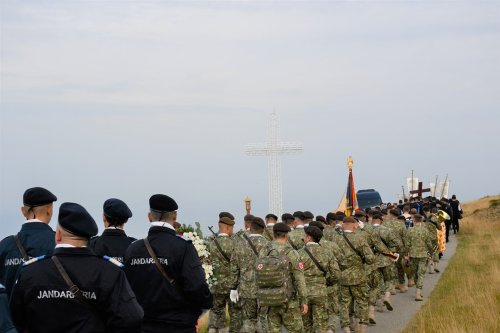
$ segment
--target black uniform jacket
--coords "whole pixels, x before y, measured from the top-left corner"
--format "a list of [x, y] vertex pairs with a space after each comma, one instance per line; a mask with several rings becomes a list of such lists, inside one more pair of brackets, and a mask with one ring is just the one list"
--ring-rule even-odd
[[140, 332], [141, 321], [143, 316], [143, 312], [134, 295], [123, 271], [115, 265], [97, 256], [87, 247], [77, 248], [57, 248], [54, 252], [71, 279], [80, 289], [88, 301], [97, 311], [93, 312], [73, 298], [68, 286], [61, 276], [54, 263], [49, 257], [22, 268], [19, 278], [12, 291], [11, 306], [12, 316], [15, 324], [20, 332], [40, 333], [103, 332]]
[[10, 313], [9, 308], [9, 306], [4, 286], [0, 284], [0, 332], [3, 333], [15, 333], [17, 332], [12, 322]]
[[[47, 224], [40, 222], [29, 222], [23, 224], [18, 236], [25, 250], [30, 257], [35, 257], [43, 255], [52, 255], [55, 245], [55, 233]], [[4, 285], [8, 296], [10, 296], [11, 290], [16, 280], [18, 272], [24, 261], [20, 252], [17, 247], [13, 236], [8, 236], [0, 242], [0, 283]]]
[[137, 239], [130, 237], [129, 238], [126, 234], [124, 230], [118, 229], [106, 229], [101, 236], [97, 237], [91, 239], [89, 243], [89, 247], [93, 250], [96, 255], [102, 256], [106, 255], [114, 258], [123, 264], [126, 250], [131, 243]]
[[177, 283], [182, 291], [178, 291], [163, 277], [147, 252], [143, 240], [139, 240], [131, 244], [127, 251], [125, 258], [125, 271], [131, 286], [144, 310], [143, 332], [169, 332], [168, 326], [173, 330], [177, 327], [194, 327], [203, 309], [211, 309], [213, 300], [205, 279], [205, 275], [195, 248], [191, 242], [177, 236], [174, 230], [164, 227], [154, 226], [149, 229], [148, 239], [159, 260], [164, 268]]

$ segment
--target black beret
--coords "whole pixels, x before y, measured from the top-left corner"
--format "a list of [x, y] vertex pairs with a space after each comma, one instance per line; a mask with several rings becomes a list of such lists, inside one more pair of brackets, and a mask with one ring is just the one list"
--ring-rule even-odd
[[338, 214], [335, 216], [335, 220], [338, 221], [343, 221], [343, 219], [347, 216]]
[[59, 210], [58, 221], [60, 226], [64, 229], [68, 231], [77, 236], [84, 237], [88, 239], [98, 234], [98, 228], [94, 220], [84, 207], [76, 203], [65, 202], [61, 205]]
[[298, 211], [294, 212], [293, 216], [294, 218], [298, 218], [302, 220], [305, 220], [305, 217], [303, 212], [301, 211]]
[[113, 198], [106, 200], [103, 205], [103, 211], [106, 216], [111, 217], [125, 219], [132, 217], [132, 213], [126, 203], [119, 199]]
[[172, 212], [177, 210], [178, 206], [174, 199], [173, 199], [166, 195], [162, 194], [156, 194], [152, 196], [151, 196], [149, 200], [149, 204], [151, 209], [155, 211], [162, 212]]
[[332, 221], [336, 219], [336, 217], [335, 213], [329, 212], [328, 214], [327, 212], [326, 219], [328, 221]]
[[325, 227], [321, 222], [317, 221], [313, 221], [309, 223], [309, 227], [310, 226], [318, 227], [321, 230], [323, 230]]
[[350, 216], [346, 217], [343, 218], [343, 223], [357, 223], [357, 220]]
[[307, 211], [305, 211], [303, 212], [305, 219], [313, 219], [314, 217], [315, 216], [311, 213], [313, 212]]
[[45, 188], [39, 187], [28, 188], [24, 193], [23, 198], [23, 203], [25, 206], [34, 207], [46, 205], [58, 200], [57, 197]]
[[320, 240], [323, 236], [323, 232], [318, 227], [309, 225], [310, 226], [305, 227], [304, 230], [306, 234], [312, 237], [316, 240]]
[[279, 222], [281, 223], [276, 223], [273, 227], [273, 232], [283, 232], [287, 233], [291, 231], [290, 227], [284, 223], [283, 223]]
[[219, 218], [226, 217], [227, 217], [232, 220], [235, 220], [234, 216], [231, 213], [227, 212], [220, 212], [219, 214]]
[[374, 213], [372, 217], [372, 219], [376, 219], [383, 220], [383, 218], [382, 214], [378, 213]]
[[292, 214], [288, 213], [284, 213], [282, 216], [282, 221], [291, 220], [295, 219], [294, 218]]
[[397, 209], [392, 209], [388, 212], [391, 214], [395, 216], [399, 216], [400, 215], [400, 211]]
[[248, 214], [244, 216], [244, 220], [245, 222], [249, 222], [254, 221], [252, 220], [256, 217], [252, 216], [254, 215]]
[[362, 210], [358, 210], [360, 209], [356, 210], [355, 211], [354, 217], [355, 216], [359, 216], [357, 217], [366, 216], [366, 213]]
[[272, 218], [277, 221], [278, 219], [278, 217], [274, 214], [268, 214], [264, 217], [267, 219]]
[[398, 220], [402, 220], [405, 221], [406, 219], [403, 215], [399, 215], [397, 218]]
[[259, 217], [254, 217], [254, 219], [252, 221], [252, 226], [258, 228], [265, 228], [266, 226], [266, 225], [263, 219]]
[[320, 215], [316, 216], [316, 221], [320, 221], [321, 222], [326, 223], [326, 221], [325, 217], [324, 217]]
[[232, 226], [235, 224], [235, 221], [230, 218], [226, 216], [224, 216], [220, 218], [219, 223], [222, 223], [227, 225]]

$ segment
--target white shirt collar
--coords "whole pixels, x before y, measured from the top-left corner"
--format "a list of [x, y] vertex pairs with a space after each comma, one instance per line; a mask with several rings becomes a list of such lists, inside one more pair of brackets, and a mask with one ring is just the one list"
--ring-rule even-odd
[[311, 245], [320, 245], [318, 243], [314, 242], [309, 242], [305, 245], [313, 244]]
[[260, 234], [249, 234], [249, 237], [264, 237]]
[[224, 233], [219, 233], [218, 236], [230, 236], [228, 234]]
[[380, 224], [373, 224], [374, 227], [376, 227], [380, 226]]
[[347, 233], [351, 233], [354, 231], [350, 230], [345, 230], [342, 232]]
[[110, 227], [105, 228], [105, 230], [112, 229], [118, 230], [122, 230], [124, 229], [113, 226], [110, 226]]
[[151, 227], [156, 226], [168, 228], [175, 231], [175, 229], [172, 225], [167, 222], [155, 221], [156, 222], [151, 222]]
[[268, 223], [267, 225], [268, 227], [273, 226], [276, 224], [274, 223]]
[[33, 222], [44, 223], [44, 222], [40, 220], [35, 218], [35, 219], [26, 220], [24, 223], [31, 223]]
[[295, 229], [303, 228], [306, 226], [302, 225], [299, 225], [295, 226]]
[[76, 246], [70, 244], [62, 243], [60, 244], [58, 244], [54, 247], [57, 248], [75, 248]]

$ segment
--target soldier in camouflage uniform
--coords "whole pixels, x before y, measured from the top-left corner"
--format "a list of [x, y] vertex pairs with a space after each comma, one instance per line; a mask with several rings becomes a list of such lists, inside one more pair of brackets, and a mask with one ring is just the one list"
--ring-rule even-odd
[[307, 298], [307, 292], [305, 283], [303, 270], [304, 266], [302, 260], [297, 251], [292, 248], [288, 242], [288, 237], [290, 229], [285, 223], [277, 223], [273, 228], [274, 241], [271, 242], [270, 246], [280, 252], [286, 254], [289, 260], [288, 271], [289, 280], [288, 284], [293, 286], [293, 296], [287, 303], [279, 306], [270, 306], [268, 312], [268, 333], [281, 333], [282, 325], [286, 328], [289, 333], [303, 333], [303, 328], [302, 315], [306, 315], [308, 311]]
[[228, 280], [228, 286], [236, 296], [236, 299], [241, 299], [243, 324], [240, 331], [246, 333], [260, 332], [257, 322], [258, 316], [258, 308], [256, 295], [255, 272], [255, 262], [260, 250], [270, 243], [262, 234], [265, 227], [265, 223], [261, 218], [255, 217], [250, 224], [250, 230], [248, 234], [242, 234], [242, 239], [236, 244], [231, 257], [230, 272], [230, 276]]
[[304, 246], [303, 239], [305, 235], [304, 228], [305, 218], [304, 213], [300, 211], [296, 211], [293, 215], [294, 219], [295, 229], [290, 232], [288, 236], [288, 241], [291, 246], [296, 250], [298, 250]]
[[423, 282], [426, 269], [426, 261], [431, 257], [430, 254], [433, 249], [433, 245], [431, 236], [424, 226], [422, 224], [423, 217], [417, 214], [414, 218], [414, 227], [408, 230], [406, 242], [407, 246], [407, 254], [405, 258], [406, 260], [410, 260], [411, 269], [417, 276], [415, 300], [419, 302], [423, 300], [421, 292], [423, 287]]
[[[397, 236], [402, 245], [402, 247], [399, 253], [406, 253], [406, 243], [405, 245], [406, 238], [406, 234], [407, 230], [403, 220], [398, 219], [399, 215], [399, 210], [394, 208], [389, 211], [389, 217], [383, 221], [384, 226], [392, 230]], [[405, 275], [402, 262], [403, 260], [402, 254], [396, 263], [396, 277], [395, 281], [397, 284], [395, 288], [396, 289], [400, 290], [401, 293], [405, 293], [408, 289], [405, 284]]]
[[274, 214], [269, 214], [265, 216], [266, 227], [263, 235], [270, 241], [274, 240], [273, 239], [273, 226], [277, 223], [278, 217]]
[[304, 333], [313, 333], [313, 322], [320, 333], [325, 333], [327, 329], [328, 319], [328, 307], [329, 303], [327, 298], [328, 292], [327, 286], [331, 286], [339, 280], [340, 271], [336, 260], [326, 247], [320, 245], [319, 243], [322, 237], [322, 230], [313, 224], [316, 222], [311, 222], [310, 225], [304, 228], [305, 234], [304, 240], [305, 244], [303, 248], [299, 250], [299, 254], [303, 260], [304, 266], [304, 275], [306, 284], [308, 291], [308, 313], [303, 317]]
[[[439, 210], [437, 207], [431, 209], [431, 216], [427, 219], [425, 224], [428, 225], [430, 224], [432, 226], [427, 226], [428, 230], [430, 231], [432, 236], [432, 229], [435, 233], [435, 239], [434, 246], [432, 254], [432, 260], [429, 261], [429, 273], [431, 274], [440, 272], [438, 268], [439, 260], [440, 260], [439, 253], [439, 233], [443, 228], [440, 221], [435, 214], [437, 214]], [[434, 241], [434, 236], [433, 239]]]
[[304, 227], [309, 226], [310, 223], [313, 222], [314, 216], [315, 215], [311, 212], [309, 211], [305, 211], [303, 212], [304, 216]]
[[294, 226], [294, 220], [295, 220], [292, 214], [288, 213], [283, 213], [281, 219], [282, 217], [282, 222], [287, 225], [290, 229], [291, 230], [293, 230]]
[[323, 231], [323, 239], [333, 242], [334, 242], [334, 238], [337, 233], [335, 230], [335, 214], [333, 213], [327, 213], [326, 218], [325, 227]]
[[389, 311], [393, 311], [393, 307], [390, 302], [391, 290], [393, 286], [395, 276], [394, 263], [400, 257], [398, 253], [402, 251], [402, 242], [392, 230], [382, 225], [383, 219], [381, 214], [375, 213], [372, 218], [372, 224], [375, 231], [374, 233], [378, 235], [388, 251], [377, 251], [376, 258], [377, 269], [381, 272], [384, 282], [380, 291], [380, 295], [384, 295], [382, 301]]
[[230, 322], [229, 333], [235, 333], [239, 331], [238, 322], [238, 317], [240, 313], [235, 312], [234, 308], [235, 304], [229, 301], [229, 294], [228, 283], [230, 272], [230, 259], [234, 249], [234, 240], [232, 236], [235, 222], [229, 216], [222, 216], [219, 220], [219, 231], [216, 237], [210, 240], [208, 247], [211, 257], [213, 272], [213, 283], [211, 287], [211, 291], [213, 295], [214, 301], [213, 307], [210, 311], [209, 316], [208, 333], [216, 333], [225, 327], [226, 313], [226, 304], [228, 305], [230, 318]]
[[356, 302], [356, 310], [360, 325], [360, 333], [365, 333], [368, 325], [368, 293], [369, 291], [364, 264], [374, 264], [375, 258], [365, 238], [361, 233], [354, 233], [358, 222], [352, 217], [345, 217], [343, 220], [343, 238], [346, 237], [353, 246], [349, 245], [348, 241], [344, 239], [338, 244], [341, 251], [339, 261], [339, 266], [341, 271], [340, 286], [341, 296], [340, 300], [341, 304], [341, 323], [344, 333], [351, 333], [350, 326], [349, 312], [353, 302]]

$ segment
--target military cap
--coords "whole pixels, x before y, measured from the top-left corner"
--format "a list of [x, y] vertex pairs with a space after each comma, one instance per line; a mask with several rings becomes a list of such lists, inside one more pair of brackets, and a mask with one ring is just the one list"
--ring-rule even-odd
[[379, 213], [374, 213], [372, 217], [372, 219], [384, 220], [383, 219], [383, 215]]
[[388, 212], [391, 214], [395, 216], [399, 216], [400, 215], [400, 211], [397, 209], [392, 209]]
[[316, 221], [319, 221], [325, 223], [327, 222], [325, 218], [326, 217], [324, 217], [320, 215], [316, 216]]
[[244, 216], [244, 221], [247, 222], [252, 222], [254, 218], [254, 216], [250, 214], [248, 214]]
[[357, 209], [359, 210], [355, 210], [355, 212], [354, 216], [360, 217], [365, 216], [366, 216], [366, 214], [363, 210]]
[[23, 195], [23, 203], [25, 206], [34, 207], [46, 205], [51, 203], [57, 201], [57, 197], [45, 188], [39, 187], [34, 187], [26, 190]]
[[152, 210], [160, 212], [172, 212], [177, 210], [178, 206], [174, 199], [166, 195], [162, 194], [156, 194], [152, 196], [151, 196], [149, 200], [149, 204], [151, 209]]
[[329, 212], [328, 214], [327, 212], [326, 219], [328, 221], [332, 221], [336, 219], [336, 214], [331, 212]]
[[261, 228], [265, 228], [266, 226], [266, 225], [263, 219], [259, 217], [254, 217], [252, 221], [252, 226], [254, 227]]
[[282, 221], [291, 220], [295, 219], [294, 218], [292, 214], [288, 213], [284, 213], [283, 215], [282, 213]]
[[276, 223], [273, 227], [273, 232], [283, 232], [287, 233], [291, 231], [290, 227], [284, 223], [280, 222], [281, 223]]
[[451, 199], [456, 199], [456, 195], [454, 194], [453, 194]]
[[272, 214], [268, 214], [264, 217], [267, 219], [272, 218], [277, 221], [278, 219], [278, 217], [274, 214], [270, 213]]
[[293, 217], [295, 218], [299, 218], [301, 220], [305, 220], [305, 216], [303, 212], [301, 211], [296, 211], [295, 213], [294, 211]]
[[357, 220], [350, 216], [345, 216], [347, 217], [344, 217], [342, 221], [344, 222], [342, 223], [357, 223]]
[[128, 206], [127, 207], [126, 203], [119, 199], [113, 198], [106, 200], [103, 205], [103, 211], [106, 216], [111, 217], [125, 219], [132, 217], [132, 213]]
[[336, 216], [335, 214], [335, 220], [338, 221], [344, 221], [342, 220], [346, 217], [345, 215], [341, 215], [337, 214]]
[[309, 211], [305, 211], [303, 212], [305, 219], [314, 219], [314, 214], [311, 214], [313, 213]]
[[319, 228], [320, 230], [324, 230], [325, 226], [322, 223], [318, 221], [312, 221], [309, 225], [309, 226], [313, 226]]
[[97, 235], [98, 231], [98, 228], [94, 220], [84, 207], [76, 203], [66, 202], [61, 205], [59, 210], [58, 221], [60, 226], [64, 229], [77, 236], [85, 237], [85, 238], [89, 239], [93, 236]]
[[224, 216], [219, 219], [219, 223], [222, 223], [227, 225], [232, 226], [235, 224], [235, 221], [230, 218], [226, 216]]
[[346, 216], [344, 212], [342, 211], [338, 211], [334, 214], [344, 216], [345, 217]]
[[411, 208], [409, 213], [412, 214], [418, 214], [417, 209], [413, 208]]
[[227, 212], [220, 212], [219, 214], [219, 218], [226, 217], [227, 217], [232, 220], [235, 220], [235, 218], [231, 213]]
[[310, 225], [306, 227], [305, 226], [304, 230], [307, 235], [311, 236], [314, 240], [318, 241], [323, 237], [323, 233], [322, 230], [315, 226], [312, 226]]

